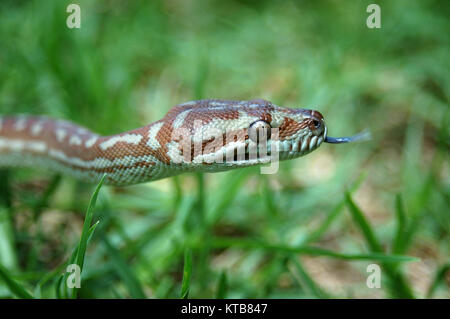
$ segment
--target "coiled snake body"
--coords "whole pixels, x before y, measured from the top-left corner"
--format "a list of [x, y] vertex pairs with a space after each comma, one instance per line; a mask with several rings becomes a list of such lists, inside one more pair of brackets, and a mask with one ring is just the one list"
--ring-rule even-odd
[[[70, 122], [43, 117], [29, 116], [10, 116], [0, 117], [0, 167], [20, 166], [41, 167], [73, 176], [79, 179], [97, 183], [102, 175], [107, 174], [106, 183], [114, 185], [128, 185], [156, 180], [189, 171], [215, 172], [270, 162], [271, 151], [278, 150], [280, 160], [291, 159], [304, 155], [318, 148], [323, 142], [338, 143], [359, 139], [359, 137], [343, 138], [327, 138], [327, 129], [321, 114], [315, 110], [283, 108], [264, 100], [239, 101], [217, 100], [201, 100], [189, 102], [175, 106], [160, 120], [143, 127], [115, 135], [101, 136]], [[266, 153], [259, 151], [261, 135], [266, 137]], [[252, 147], [257, 147], [256, 157], [249, 154]]]

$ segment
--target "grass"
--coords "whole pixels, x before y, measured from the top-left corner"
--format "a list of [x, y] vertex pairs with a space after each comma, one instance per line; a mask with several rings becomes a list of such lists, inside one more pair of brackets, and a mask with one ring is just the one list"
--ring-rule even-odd
[[183, 278], [181, 290], [181, 298], [186, 299], [188, 298], [189, 294], [190, 283], [192, 272], [192, 252], [188, 249], [185, 250], [184, 261], [184, 265]]
[[[324, 115], [330, 136], [352, 135], [368, 127], [374, 136], [370, 142], [347, 145], [324, 145], [306, 157], [281, 163], [277, 175], [261, 175], [258, 167], [206, 175], [186, 175], [128, 188], [96, 187], [36, 169], [0, 169], [0, 297], [5, 298], [428, 298], [449, 298], [449, 136], [449, 43], [444, 31], [449, 29], [445, 2], [382, 2], [382, 29], [367, 29], [365, 25], [367, 1], [336, 3], [285, 1], [281, 4], [269, 1], [235, 1], [146, 2], [82, 1], [82, 29], [72, 30], [65, 28], [67, 0], [49, 3], [4, 1], [0, 5], [0, 114], [33, 113], [69, 119], [105, 135], [142, 126], [161, 118], [172, 105], [198, 98], [253, 99], [262, 97], [282, 106], [315, 108]], [[382, 270], [382, 285], [379, 290], [366, 287], [367, 265], [378, 263]], [[82, 267], [81, 289], [68, 289], [66, 266], [73, 262]]]
[[[87, 211], [80, 240], [78, 244], [74, 249], [72, 254], [68, 262], [63, 264], [57, 268], [58, 271], [51, 272], [43, 277], [38, 283], [35, 288], [35, 293], [37, 297], [41, 297], [41, 291], [44, 284], [57, 276], [60, 271], [65, 267], [62, 266], [75, 265], [79, 267], [81, 273], [83, 269], [86, 250], [87, 245], [93, 234], [99, 222], [98, 221], [92, 225], [94, 210], [93, 212], [97, 200], [98, 194], [106, 176], [104, 174], [91, 198]], [[16, 282], [7, 269], [0, 265], [0, 277], [6, 285], [11, 293], [20, 298], [30, 299], [34, 298], [20, 283]], [[56, 296], [66, 298], [70, 296], [76, 299], [78, 289], [77, 287], [69, 288], [67, 283], [69, 278], [69, 272], [67, 271], [57, 279], [55, 287], [56, 291]], [[73, 290], [70, 295], [69, 289]], [[61, 289], [65, 293], [61, 294]], [[61, 288], [61, 284], [64, 286]]]

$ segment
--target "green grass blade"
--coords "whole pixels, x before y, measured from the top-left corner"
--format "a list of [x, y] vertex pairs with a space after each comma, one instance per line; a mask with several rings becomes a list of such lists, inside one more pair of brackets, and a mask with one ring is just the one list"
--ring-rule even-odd
[[104, 235], [102, 240], [106, 248], [107, 255], [111, 258], [111, 261], [119, 276], [121, 277], [128, 289], [132, 298], [138, 298], [142, 299], [147, 297], [146, 296], [141, 286], [139, 281], [134, 273], [130, 267], [117, 249], [112, 246], [108, 239]]
[[[66, 284], [69, 274], [65, 271], [66, 267], [64, 267], [64, 272], [61, 276], [60, 280], [58, 280], [56, 288], [59, 293], [57, 295], [61, 296], [62, 299], [63, 298], [68, 298], [69, 296], [68, 285]], [[77, 244], [73, 251], [71, 256], [65, 265], [66, 266], [75, 263], [75, 262], [79, 247], [79, 244]], [[65, 284], [62, 290], [63, 294], [61, 295], [60, 290], [61, 292], [61, 286], [63, 283]]]
[[61, 181], [61, 175], [58, 174], [53, 177], [48, 186], [40, 198], [34, 203], [33, 208], [33, 217], [35, 221], [36, 221], [44, 207], [47, 206], [50, 199], [58, 187]]
[[[319, 239], [328, 229], [336, 218], [342, 213], [346, 203], [346, 198], [344, 197], [331, 211], [327, 216], [325, 220], [321, 223], [319, 227], [309, 234], [304, 240], [301, 244], [307, 244], [315, 241]], [[354, 184], [353, 184], [349, 190], [350, 195], [357, 190], [361, 184], [365, 179], [366, 175], [362, 174]]]
[[380, 244], [376, 238], [373, 230], [360, 209], [355, 204], [352, 199], [350, 194], [346, 191], [346, 201], [354, 221], [356, 222], [365, 238], [371, 250], [375, 252], [381, 252], [382, 248]]
[[406, 230], [407, 225], [406, 222], [406, 216], [401, 196], [399, 193], [396, 197], [396, 223], [397, 221], [396, 227], [396, 231], [393, 243], [393, 247], [392, 249], [393, 253], [399, 253], [402, 251], [401, 247], [403, 247], [404, 234]]
[[426, 298], [432, 298], [432, 297], [437, 289], [441, 284], [445, 284], [445, 279], [448, 272], [450, 272], [450, 264], [446, 264], [438, 269], [435, 274], [434, 279], [428, 290], [427, 295], [426, 293]]
[[26, 289], [9, 276], [7, 269], [5, 269], [1, 264], [0, 267], [0, 279], [2, 279], [11, 292], [12, 293], [18, 297], [24, 299], [33, 299], [32, 295], [26, 291]]
[[414, 235], [419, 228], [421, 222], [427, 211], [427, 204], [431, 195], [432, 190], [433, 186], [433, 178], [431, 174], [430, 174], [424, 183], [423, 187], [420, 192], [416, 199], [417, 203], [416, 210], [406, 228], [402, 237], [401, 246], [397, 247], [400, 253], [404, 253], [409, 247], [413, 243]]
[[181, 180], [180, 182], [181, 177], [179, 176], [175, 176], [172, 178], [174, 190], [174, 197], [173, 195], [174, 201], [174, 208], [176, 209], [180, 203], [182, 199], [183, 193], [182, 194]]
[[[389, 284], [388, 284], [390, 292], [395, 298], [415, 298], [407, 281], [400, 271], [394, 265], [387, 263], [389, 260], [381, 260], [383, 268], [389, 280]], [[382, 253], [382, 247], [375, 236], [374, 232], [360, 209], [353, 201], [349, 193], [347, 191], [346, 196], [348, 206], [354, 220], [359, 227], [371, 251], [375, 253]], [[394, 255], [384, 255], [391, 258]]]
[[197, 209], [193, 211], [196, 212], [195, 216], [195, 223], [199, 225], [200, 229], [204, 229], [205, 219], [205, 181], [204, 174], [202, 173], [197, 173], [195, 174], [197, 181]]
[[236, 197], [241, 189], [243, 184], [247, 178], [254, 171], [253, 167], [240, 170], [236, 171], [232, 174], [225, 177], [219, 188], [221, 191], [215, 194], [212, 202], [214, 206], [210, 210], [208, 217], [208, 221], [209, 225], [214, 225], [223, 215], [225, 211]]
[[315, 256], [323, 256], [346, 260], [370, 260], [375, 261], [396, 263], [397, 262], [407, 262], [418, 261], [419, 259], [414, 257], [398, 255], [390, 255], [374, 252], [367, 254], [348, 254], [336, 252], [316, 247], [306, 246], [296, 246], [274, 245], [255, 240], [242, 238], [233, 238], [215, 237], [210, 240], [213, 248], [227, 248], [231, 247], [235, 248], [254, 249], [260, 249], [269, 252], [294, 253]]
[[61, 293], [61, 286], [64, 279], [64, 275], [61, 275], [58, 279], [55, 286], [55, 295], [57, 299], [62, 299], [63, 297], [63, 295]]
[[192, 253], [190, 249], [186, 249], [185, 251], [184, 258], [184, 265], [183, 276], [181, 292], [181, 298], [183, 299], [187, 299], [189, 295], [190, 288], [190, 284], [192, 272]]
[[18, 266], [16, 250], [13, 221], [10, 214], [11, 210], [7, 208], [3, 208], [0, 204], [0, 263], [5, 267], [10, 270], [18, 270], [17, 264]]
[[225, 271], [222, 271], [219, 278], [218, 286], [216, 295], [216, 299], [225, 299], [227, 295], [228, 289], [228, 279]]
[[64, 269], [65, 263], [61, 263], [57, 268], [50, 272], [46, 274], [42, 277], [37, 284], [34, 289], [34, 297], [37, 298], [41, 298], [42, 296], [42, 289], [46, 283], [47, 283], [55, 279], [62, 271]]
[[81, 271], [83, 269], [85, 254], [87, 246], [87, 242], [89, 237], [89, 231], [91, 227], [94, 211], [95, 206], [98, 196], [100, 190], [105, 178], [106, 178], [106, 173], [101, 179], [94, 192], [90, 200], [87, 210], [85, 219], [79, 244], [79, 248], [78, 250], [76, 263], [80, 267]]
[[[86, 250], [88, 241], [92, 234], [98, 224], [97, 223], [91, 227], [92, 222], [93, 218], [95, 205], [98, 197], [99, 192], [104, 181], [106, 177], [106, 174], [104, 174], [101, 179], [96, 188], [90, 200], [87, 210], [86, 215], [83, 226], [82, 232], [77, 250], [76, 263], [80, 268], [80, 275], [83, 269]], [[79, 288], [74, 287], [72, 291], [72, 298], [76, 298]]]
[[275, 193], [270, 187], [270, 184], [266, 175], [260, 175], [259, 180], [260, 180], [261, 190], [261, 195], [263, 199], [264, 203], [266, 207], [266, 211], [270, 214], [271, 218], [279, 215], [279, 210], [278, 206], [274, 197]]
[[315, 297], [320, 299], [329, 298], [328, 294], [323, 291], [316, 282], [312, 279], [298, 260], [293, 256], [288, 267], [295, 279], [300, 283], [304, 283], [306, 286]]
[[[69, 260], [63, 265], [66, 266], [75, 263], [77, 256], [79, 248], [79, 242], [74, 249]], [[58, 282], [56, 286], [56, 291], [61, 291], [57, 289], [61, 289], [60, 285], [67, 282], [67, 277], [70, 275], [66, 272], [65, 271], [63, 275], [61, 275], [61, 280], [58, 280]], [[98, 220], [95, 224], [90, 227], [88, 234], [88, 242], [89, 242], [96, 228], [99, 224]], [[63, 290], [65, 295], [60, 297], [67, 298], [69, 297], [68, 287], [69, 286], [65, 285], [64, 290]]]
[[340, 215], [343, 210], [345, 206], [345, 199], [344, 199], [335, 206], [327, 216], [326, 218], [319, 227], [308, 235], [303, 242], [303, 244], [307, 244], [315, 241], [319, 239], [326, 231], [330, 226], [335, 219]]
[[0, 169], [0, 206], [4, 206], [8, 208], [11, 207], [11, 201], [12, 203], [11, 194], [12, 194], [9, 182], [9, 171], [5, 169]]

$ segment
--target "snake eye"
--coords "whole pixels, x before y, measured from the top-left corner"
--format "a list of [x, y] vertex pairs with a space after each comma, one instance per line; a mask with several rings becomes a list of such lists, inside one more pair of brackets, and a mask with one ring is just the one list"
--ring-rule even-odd
[[270, 139], [271, 128], [270, 124], [262, 120], [258, 120], [258, 121], [252, 123], [249, 128], [248, 131], [249, 138], [256, 143], [260, 142], [259, 141], [259, 137], [264, 138], [268, 140]]

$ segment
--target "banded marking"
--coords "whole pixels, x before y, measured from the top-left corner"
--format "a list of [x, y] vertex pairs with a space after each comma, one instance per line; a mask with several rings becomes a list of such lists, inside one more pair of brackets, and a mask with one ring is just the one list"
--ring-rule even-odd
[[77, 133], [82, 135], [90, 133], [91, 132], [87, 129], [82, 127], [78, 127], [77, 129]]
[[40, 153], [44, 153], [46, 151], [47, 147], [46, 143], [44, 142], [32, 141], [34, 142], [28, 142], [26, 146], [28, 149], [34, 152]]
[[183, 111], [176, 116], [173, 122], [173, 127], [176, 129], [180, 128], [183, 124], [185, 119], [187, 116], [191, 111], [190, 109]]
[[164, 122], [159, 122], [154, 124], [150, 127], [150, 128], [148, 132], [148, 138], [147, 145], [151, 148], [155, 150], [161, 147], [160, 143], [159, 142], [156, 137], [159, 132], [164, 124]]
[[57, 128], [55, 132], [56, 137], [59, 142], [63, 142], [63, 141], [67, 134], [66, 130], [61, 128]]
[[69, 140], [69, 145], [81, 145], [82, 143], [82, 142], [81, 138], [76, 135], [72, 135]]
[[99, 137], [95, 136], [90, 138], [85, 142], [85, 147], [89, 148], [93, 146], [98, 140], [98, 138]]
[[143, 137], [142, 135], [138, 134], [126, 134], [124, 135], [111, 137], [104, 142], [100, 144], [100, 148], [103, 150], [107, 150], [107, 149], [112, 147], [117, 143], [122, 142], [130, 144], [135, 144], [135, 145], [139, 144]]
[[31, 133], [33, 136], [37, 136], [43, 129], [43, 123], [42, 121], [38, 121], [32, 125], [31, 128]]
[[15, 122], [14, 125], [14, 129], [17, 131], [22, 131], [26, 126], [27, 118], [25, 117], [18, 117]]
[[179, 145], [177, 142], [173, 141], [170, 142], [166, 144], [167, 148], [168, 149], [167, 154], [172, 162], [178, 164], [182, 163], [184, 162], [184, 158], [179, 149]]
[[228, 104], [224, 102], [220, 101], [211, 101], [209, 104], [209, 106], [216, 107], [221, 107], [228, 106]]
[[0, 138], [0, 149], [9, 149], [13, 151], [21, 151], [25, 146], [25, 142], [21, 140], [13, 139]]
[[190, 102], [186, 102], [178, 105], [179, 106], [193, 106], [197, 104], [197, 102], [195, 101], [188, 101]]
[[47, 147], [46, 143], [41, 141], [28, 141], [17, 139], [0, 138], [0, 149], [9, 149], [13, 151], [18, 152], [25, 150], [30, 150], [36, 152], [43, 153], [46, 151]]

